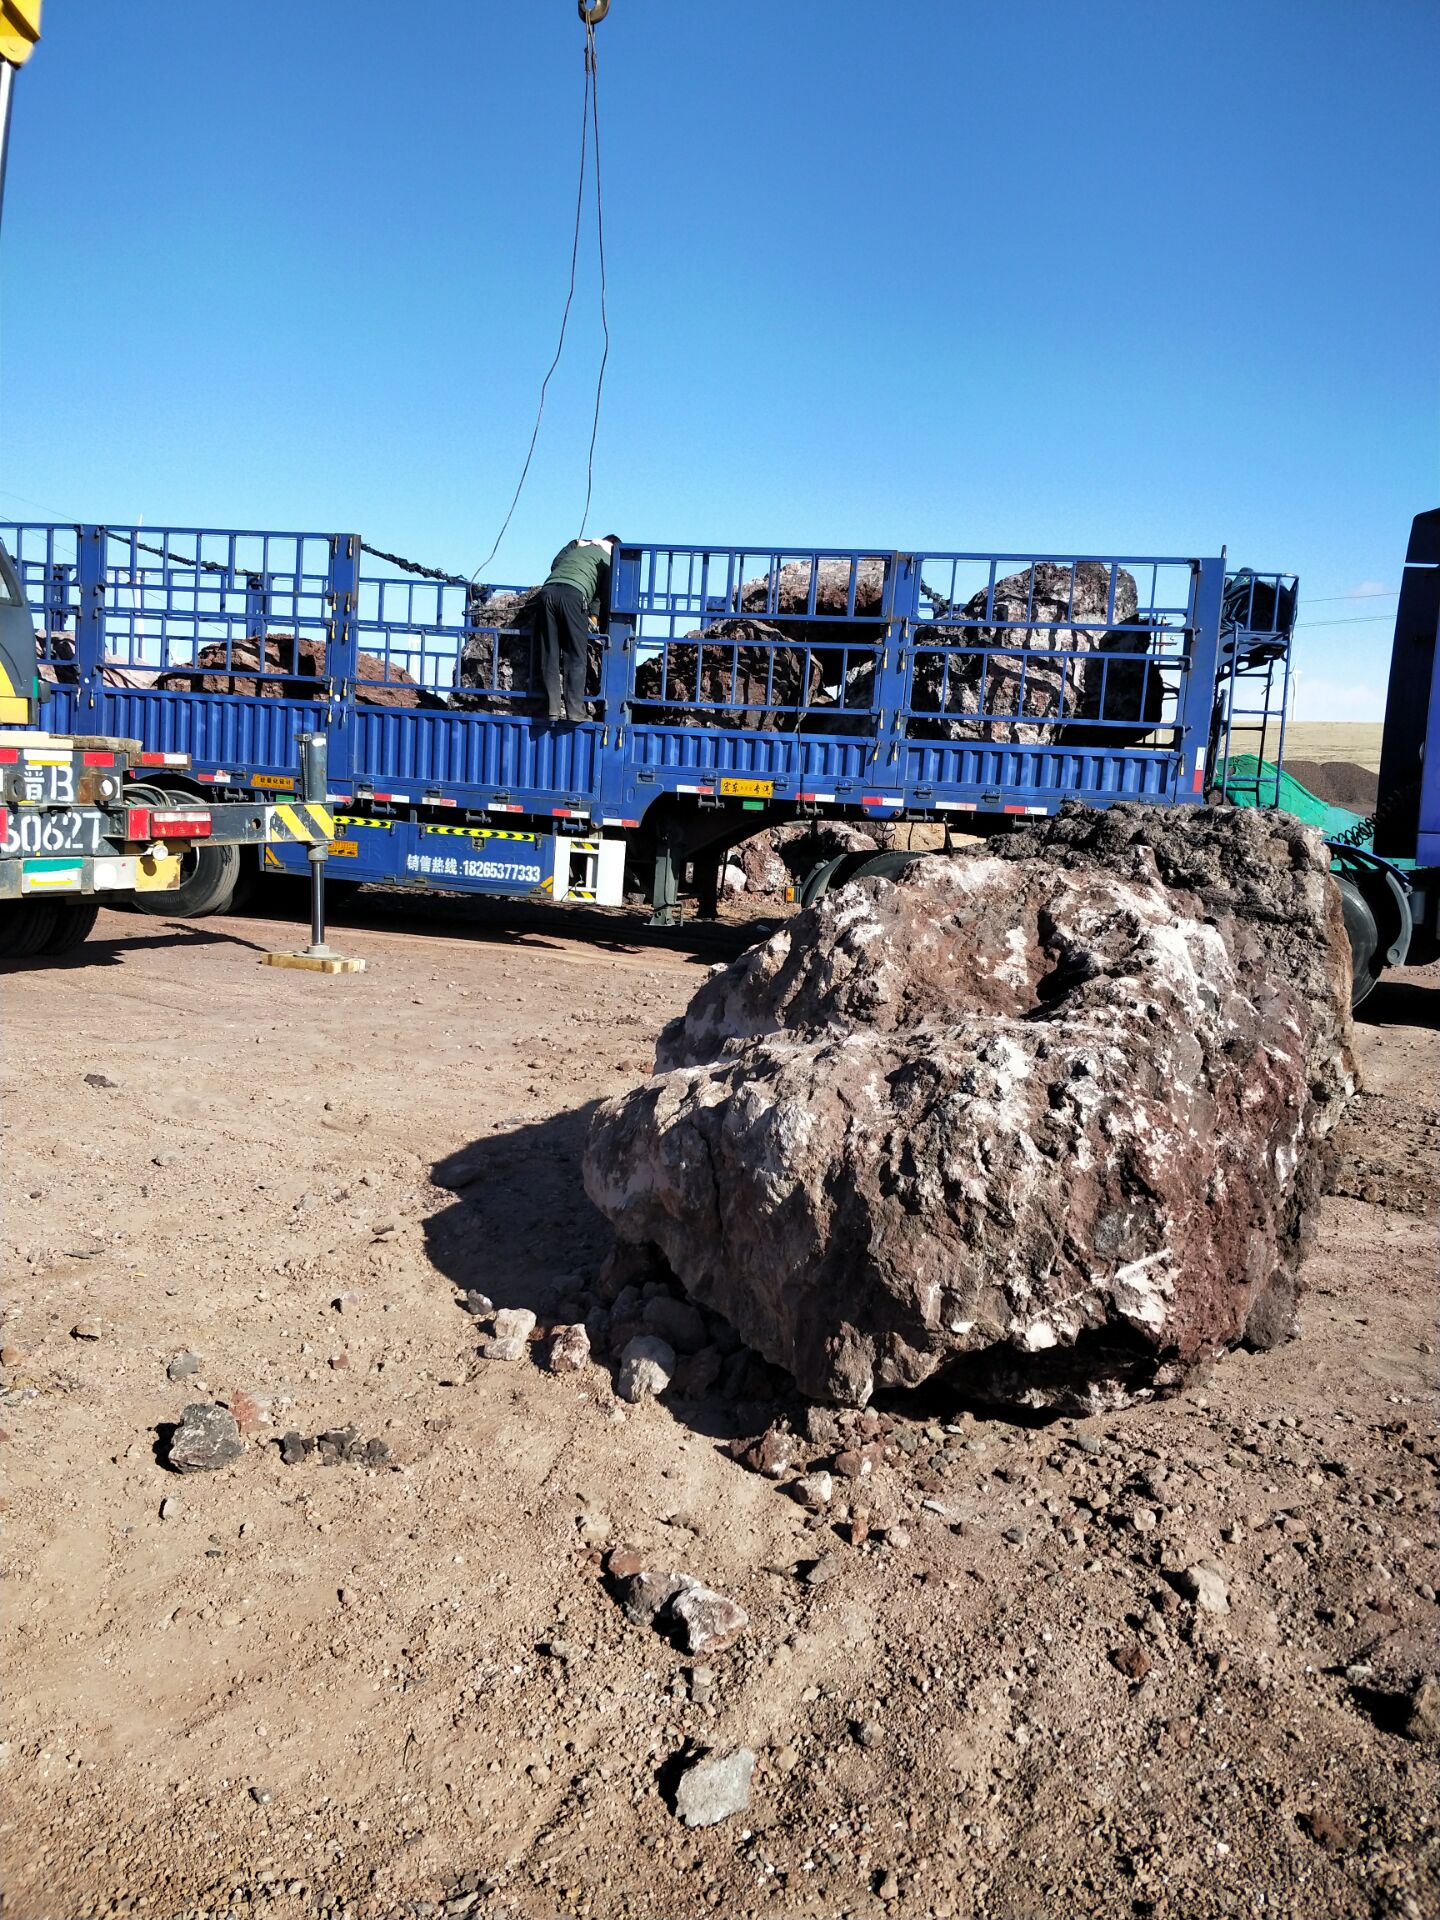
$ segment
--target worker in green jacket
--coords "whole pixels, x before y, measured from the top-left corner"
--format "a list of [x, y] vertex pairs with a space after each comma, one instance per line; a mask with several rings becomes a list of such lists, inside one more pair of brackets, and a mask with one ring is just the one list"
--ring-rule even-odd
[[539, 642], [539, 661], [551, 722], [579, 722], [586, 719], [585, 692], [588, 659], [589, 617], [593, 605], [598, 612], [608, 604], [613, 554], [620, 541], [615, 534], [604, 538], [571, 540], [556, 556], [535, 603], [535, 629]]

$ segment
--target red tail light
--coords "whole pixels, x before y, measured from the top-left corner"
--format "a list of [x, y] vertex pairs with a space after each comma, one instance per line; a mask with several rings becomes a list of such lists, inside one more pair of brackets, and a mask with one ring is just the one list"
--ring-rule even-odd
[[126, 839], [131, 842], [209, 837], [213, 830], [213, 819], [208, 809], [158, 809], [131, 807], [126, 809]]
[[213, 829], [213, 817], [207, 809], [152, 809], [150, 813], [151, 830], [154, 837], [161, 840], [208, 837]]

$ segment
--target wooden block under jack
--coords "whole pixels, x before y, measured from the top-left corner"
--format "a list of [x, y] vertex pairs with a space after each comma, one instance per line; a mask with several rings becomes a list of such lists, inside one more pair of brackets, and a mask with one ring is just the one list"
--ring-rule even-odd
[[365, 971], [364, 958], [346, 957], [335, 955], [317, 955], [299, 951], [275, 951], [262, 955], [261, 964], [333, 974], [356, 974]]

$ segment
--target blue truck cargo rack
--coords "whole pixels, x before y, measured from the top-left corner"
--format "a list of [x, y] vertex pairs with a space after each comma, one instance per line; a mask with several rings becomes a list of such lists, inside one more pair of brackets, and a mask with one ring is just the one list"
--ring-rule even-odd
[[934, 819], [982, 831], [1074, 801], [1191, 805], [1221, 783], [1232, 748], [1269, 765], [1283, 717], [1297, 588], [1292, 575], [1227, 574], [1224, 559], [643, 544], [619, 550], [605, 626], [592, 640], [586, 722], [557, 726], [546, 719], [528, 632], [511, 620], [516, 590], [420, 578], [373, 558], [358, 536], [16, 522], [1, 528], [35, 614], [50, 729], [137, 739], [146, 750], [187, 754], [205, 792], [285, 792], [302, 731], [327, 734], [338, 873], [423, 887], [618, 899], [627, 857], [649, 871], [656, 911], [670, 912], [684, 861], [710, 859], [771, 821], [830, 814], [874, 821]]

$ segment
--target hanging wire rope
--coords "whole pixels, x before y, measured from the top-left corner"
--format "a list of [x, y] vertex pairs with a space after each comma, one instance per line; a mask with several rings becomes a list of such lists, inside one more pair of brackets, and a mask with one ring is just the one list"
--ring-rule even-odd
[[592, 500], [594, 463], [604, 382], [610, 347], [606, 299], [607, 287], [606, 274], [598, 85], [598, 68], [593, 19], [583, 14], [585, 19], [587, 44], [586, 55], [592, 98], [596, 219], [601, 327], [603, 339], [602, 354], [598, 373], [591, 435], [587, 459], [587, 478], [584, 508], [580, 525], [580, 538], [584, 537]]
[[522, 493], [537, 444], [549, 384], [562, 357], [576, 286], [578, 256], [583, 224], [587, 161], [590, 144], [592, 105], [594, 113], [594, 154], [596, 178], [596, 211], [600, 272], [600, 306], [604, 345], [598, 381], [588, 463], [585, 513], [581, 523], [581, 535], [589, 510], [593, 480], [593, 462], [605, 368], [609, 350], [609, 336], [605, 305], [605, 276], [602, 208], [599, 177], [600, 157], [598, 114], [597, 67], [594, 26], [609, 8], [583, 6], [579, 8], [585, 28], [585, 66], [579, 172], [568, 288], [555, 353], [542, 382], [535, 422], [517, 486], [492, 548], [470, 576], [472, 584], [494, 558], [507, 532]]

